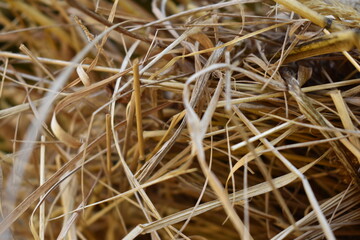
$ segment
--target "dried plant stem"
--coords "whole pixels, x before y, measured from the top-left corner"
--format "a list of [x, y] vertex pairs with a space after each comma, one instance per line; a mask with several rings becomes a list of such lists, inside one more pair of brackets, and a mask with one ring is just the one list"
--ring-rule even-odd
[[[360, 66], [350, 54], [346, 51], [342, 51], [342, 53], [349, 61], [357, 70], [359, 73], [360, 71]], [[325, 34], [329, 35], [331, 33], [326, 29], [323, 30]], [[358, 37], [359, 37], [357, 34], [354, 41], [358, 41]], [[360, 46], [355, 46], [358, 47]]]
[[138, 143], [139, 153], [139, 157], [140, 161], [145, 159], [144, 148], [144, 140], [143, 133], [142, 120], [141, 99], [140, 79], [139, 74], [139, 63], [137, 58], [133, 63], [133, 71], [134, 77], [133, 84], [135, 100], [136, 121], [137, 125], [137, 133]]
[[[63, 67], [72, 66], [77, 67], [81, 65], [85, 70], [89, 69], [92, 65], [86, 64], [74, 63], [70, 61], [66, 61], [41, 57], [37, 57], [36, 59], [41, 63], [54, 65], [56, 66]], [[5, 51], [0, 51], [0, 56], [1, 56], [7, 59], [12, 58], [20, 60], [26, 60], [28, 61], [33, 60], [28, 56], [23, 54], [7, 52]], [[114, 68], [102, 66], [96, 66], [92, 68], [90, 68], [94, 71], [104, 72], [111, 73], [118, 73], [119, 69], [118, 68]]]
[[293, 11], [303, 17], [308, 19], [312, 22], [323, 28], [328, 27], [332, 23], [330, 22], [329, 24], [329, 20], [320, 14], [297, 1], [298, 0], [273, 0], [276, 2], [284, 6], [290, 10]]
[[[40, 182], [39, 180], [40, 185], [44, 184], [45, 180], [46, 182], [45, 173], [45, 152], [46, 148], [45, 143], [46, 139], [44, 135], [42, 135], [41, 138], [41, 142], [42, 142], [40, 150]], [[42, 202], [41, 206], [40, 204], [39, 217], [39, 237], [41, 240], [45, 239], [45, 201], [43, 201], [44, 197], [44, 195], [40, 198], [40, 202]]]
[[106, 117], [106, 144], [107, 148], [106, 161], [106, 169], [109, 179], [110, 179], [111, 170], [112, 166], [111, 159], [111, 141], [112, 137], [111, 124], [111, 118], [110, 114], [107, 114]]
[[130, 143], [131, 143], [131, 137], [132, 129], [134, 121], [133, 121], [135, 117], [135, 92], [133, 92], [129, 103], [127, 106], [127, 110], [126, 115], [127, 123], [126, 127], [124, 140], [123, 151], [124, 156], [127, 156], [128, 151]]
[[31, 52], [26, 46], [22, 44], [19, 48], [22, 51], [27, 55], [28, 55], [32, 62], [39, 66], [47, 75], [51, 80], [55, 81], [55, 78], [46, 67], [42, 64], [41, 63]]

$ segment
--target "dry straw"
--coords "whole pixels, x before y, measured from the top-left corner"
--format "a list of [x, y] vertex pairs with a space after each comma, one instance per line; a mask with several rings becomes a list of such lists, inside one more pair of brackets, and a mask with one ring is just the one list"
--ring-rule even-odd
[[9, 0], [0, 4], [2, 29], [0, 33], [1, 48], [0, 121], [0, 189], [1, 239], [310, 239], [359, 239], [360, 133], [359, 58], [360, 38], [358, 30], [360, 18], [357, 1], [258, 0], [204, 1], [137, 1], [133, 0], [97, 1], [45, 1]]

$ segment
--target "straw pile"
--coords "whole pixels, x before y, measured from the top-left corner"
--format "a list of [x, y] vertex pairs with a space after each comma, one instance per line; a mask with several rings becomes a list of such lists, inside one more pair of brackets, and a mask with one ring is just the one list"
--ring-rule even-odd
[[[332, 239], [354, 239], [360, 236], [359, 179], [360, 141], [359, 76], [357, 68], [358, 50], [349, 51], [347, 58], [340, 52], [319, 55], [294, 61], [286, 60], [291, 50], [303, 42], [324, 35], [323, 29], [272, 1], [241, 0], [223, 2], [211, 1], [143, 1], [139, 0], [103, 1], [45, 1], [9, 0], [1, 3], [1, 83], [0, 87], [1, 149], [1, 229], [3, 239], [174, 239]], [[331, 15], [336, 23], [348, 28], [359, 26], [359, 14], [352, 6], [332, 1], [301, 1], [324, 15]]]

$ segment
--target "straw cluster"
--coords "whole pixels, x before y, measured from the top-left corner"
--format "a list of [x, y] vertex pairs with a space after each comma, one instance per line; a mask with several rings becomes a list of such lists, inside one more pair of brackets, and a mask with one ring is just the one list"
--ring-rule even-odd
[[[279, 239], [354, 239], [359, 237], [360, 211], [359, 204], [360, 168], [360, 110], [358, 50], [345, 53], [318, 50], [317, 56], [290, 58], [292, 49], [325, 34], [321, 28], [273, 1], [239, 0], [225, 1], [137, 1], [133, 0], [97, 1], [80, 0], [48, 1], [9, 0], [0, 3], [1, 41], [0, 130], [0, 172], [1, 216], [0, 231], [4, 239]], [[349, 28], [358, 26], [359, 14], [353, 6], [333, 1], [299, 1], [323, 15], [331, 16], [336, 24]], [[354, 37], [342, 41], [359, 47], [357, 34], [351, 30], [345, 33]]]

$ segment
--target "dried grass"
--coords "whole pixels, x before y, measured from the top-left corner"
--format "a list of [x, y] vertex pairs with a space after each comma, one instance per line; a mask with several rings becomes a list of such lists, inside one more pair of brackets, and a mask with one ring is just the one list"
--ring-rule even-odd
[[[359, 199], [360, 136], [359, 55], [359, 36], [350, 29], [359, 26], [359, 13], [354, 2], [338, 1], [300, 1], [320, 15], [310, 18], [313, 23], [289, 11], [289, 1], [273, 1], [235, 0], [217, 3], [213, 1], [146, 1], [124, 0], [111, 2], [86, 0], [46, 1], [8, 0], [0, 4], [1, 40], [0, 131], [0, 151], [1, 239], [293, 239], [359, 239], [360, 212]], [[308, 51], [307, 43], [321, 40], [326, 33], [329, 40], [347, 35], [350, 40]], [[332, 15], [335, 20], [330, 32], [319, 27], [324, 23], [322, 16]]]

